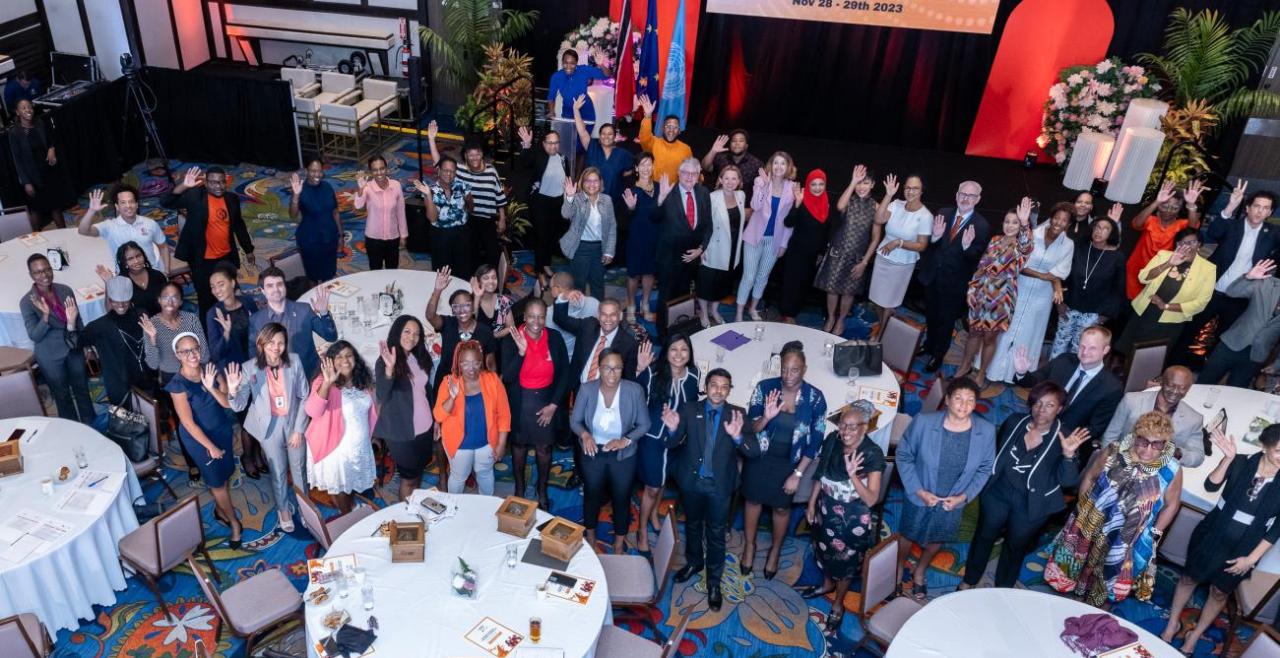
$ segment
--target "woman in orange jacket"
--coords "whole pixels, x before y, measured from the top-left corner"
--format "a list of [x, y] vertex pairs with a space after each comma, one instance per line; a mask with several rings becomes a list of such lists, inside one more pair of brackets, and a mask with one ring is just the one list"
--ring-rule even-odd
[[444, 377], [433, 415], [440, 426], [441, 439], [450, 462], [449, 492], [463, 492], [467, 480], [474, 470], [479, 492], [484, 495], [492, 495], [494, 487], [494, 464], [503, 458], [511, 425], [511, 416], [507, 395], [499, 376], [485, 369], [483, 351], [477, 340], [459, 342], [455, 350], [452, 373]]

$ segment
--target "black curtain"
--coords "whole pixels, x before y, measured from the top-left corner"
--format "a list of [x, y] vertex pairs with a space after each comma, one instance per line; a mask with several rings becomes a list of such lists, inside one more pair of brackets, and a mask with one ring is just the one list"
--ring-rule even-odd
[[[610, 2], [606, 0], [506, 0], [502, 3], [505, 10], [539, 10], [540, 17], [531, 33], [511, 43], [517, 49], [534, 57], [533, 68], [535, 87], [546, 87], [550, 77], [560, 66], [556, 58], [560, 43], [568, 32], [592, 18], [608, 15]], [[635, 2], [647, 2], [647, 0], [631, 0]]]
[[[1004, 26], [1018, 2], [1007, 0], [1000, 5], [992, 34], [984, 35], [772, 19], [705, 13], [700, 22], [690, 109], [690, 122], [725, 127], [736, 126], [763, 131], [798, 134], [874, 144], [896, 145], [960, 152], [965, 148]], [[1214, 0], [1111, 0], [1116, 26], [1109, 53], [1127, 57], [1159, 49], [1169, 13], [1176, 7], [1219, 9], [1233, 25], [1244, 25], [1257, 19], [1265, 10], [1280, 8], [1280, 0], [1234, 0], [1225, 3]], [[734, 103], [741, 107], [738, 120], [730, 120]]]

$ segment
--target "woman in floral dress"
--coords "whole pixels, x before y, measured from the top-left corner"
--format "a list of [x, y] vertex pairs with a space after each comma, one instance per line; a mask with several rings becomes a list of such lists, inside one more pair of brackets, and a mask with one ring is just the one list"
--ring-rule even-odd
[[837, 201], [836, 209], [841, 213], [833, 227], [828, 248], [813, 285], [827, 293], [827, 319], [822, 331], [841, 334], [855, 296], [865, 291], [868, 279], [867, 271], [875, 254], [874, 245], [879, 242], [881, 227], [874, 222], [877, 203], [872, 195], [875, 182], [873, 176], [864, 165], [856, 165], [851, 182]]
[[1182, 473], [1174, 456], [1172, 421], [1164, 413], [1153, 411], [1140, 416], [1132, 434], [1096, 453], [1081, 479], [1079, 505], [1049, 549], [1050, 558], [1045, 566], [1044, 580], [1059, 592], [1073, 593], [1095, 608], [1124, 601], [1135, 589], [1138, 600], [1149, 601], [1153, 589], [1156, 545], [1177, 514], [1182, 486]]
[[1017, 294], [1018, 276], [1034, 246], [1030, 229], [1031, 199], [1025, 196], [1017, 208], [1006, 213], [1003, 223], [1003, 234], [990, 242], [969, 284], [967, 296], [969, 309], [968, 333], [960, 366], [955, 377], [968, 376], [975, 357], [981, 348], [980, 372], [974, 380], [980, 388], [985, 388], [986, 381], [983, 375], [994, 353], [998, 337], [1007, 329], [1014, 310]]

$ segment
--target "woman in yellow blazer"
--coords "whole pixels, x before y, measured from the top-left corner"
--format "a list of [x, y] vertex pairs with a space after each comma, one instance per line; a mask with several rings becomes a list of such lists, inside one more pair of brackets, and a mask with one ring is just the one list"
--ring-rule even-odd
[[461, 341], [455, 349], [452, 373], [443, 378], [433, 414], [440, 428], [442, 442], [450, 463], [448, 492], [464, 493], [466, 481], [474, 470], [479, 491], [482, 495], [492, 495], [494, 486], [494, 465], [503, 459], [511, 426], [511, 416], [508, 398], [499, 376], [484, 369], [484, 356], [480, 344], [475, 340]]
[[1126, 354], [1132, 354], [1134, 343], [1176, 339], [1184, 324], [1204, 308], [1211, 299], [1217, 277], [1216, 265], [1197, 254], [1201, 244], [1197, 229], [1186, 228], [1175, 234], [1173, 251], [1159, 251], [1139, 273], [1139, 282], [1145, 287], [1131, 302], [1133, 312], [1114, 350]]

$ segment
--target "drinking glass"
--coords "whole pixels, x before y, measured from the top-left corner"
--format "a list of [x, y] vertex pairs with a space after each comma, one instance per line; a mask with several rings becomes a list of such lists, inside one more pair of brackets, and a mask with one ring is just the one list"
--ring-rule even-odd
[[1210, 386], [1207, 391], [1202, 406], [1206, 409], [1210, 409], [1214, 407], [1218, 399], [1220, 392], [1220, 388], [1216, 386]]
[[374, 609], [374, 589], [372, 583], [367, 583], [361, 587], [361, 591], [364, 609], [367, 611]]
[[537, 601], [542, 601], [546, 600], [547, 596], [547, 588], [545, 582], [539, 582], [535, 587], [535, 592]]
[[529, 634], [531, 642], [535, 643], [539, 643], [541, 639], [541, 619], [538, 617], [531, 617], [529, 621]]
[[337, 592], [340, 599], [348, 599], [350, 592], [350, 587], [345, 574], [339, 574], [335, 581], [334, 581]]
[[759, 342], [763, 340], [765, 330], [765, 326], [761, 323], [756, 323], [754, 330], [754, 335], [753, 339], [755, 342]]
[[506, 564], [507, 568], [512, 569], [516, 568], [518, 557], [518, 551], [517, 546], [513, 544], [509, 544], [506, 548]]
[[726, 355], [726, 351], [723, 346], [717, 345], [715, 355], [716, 363], [723, 363], [724, 359]]
[[831, 357], [833, 354], [834, 345], [834, 341], [830, 340], [825, 340], [823, 348], [823, 357]]
[[848, 386], [852, 387], [856, 385], [858, 377], [860, 376], [860, 370], [855, 366], [850, 366], [848, 373], [848, 380], [847, 382]]
[[85, 451], [84, 445], [79, 445], [74, 448], [74, 453], [76, 460], [77, 466], [82, 469], [87, 468], [89, 464]]

